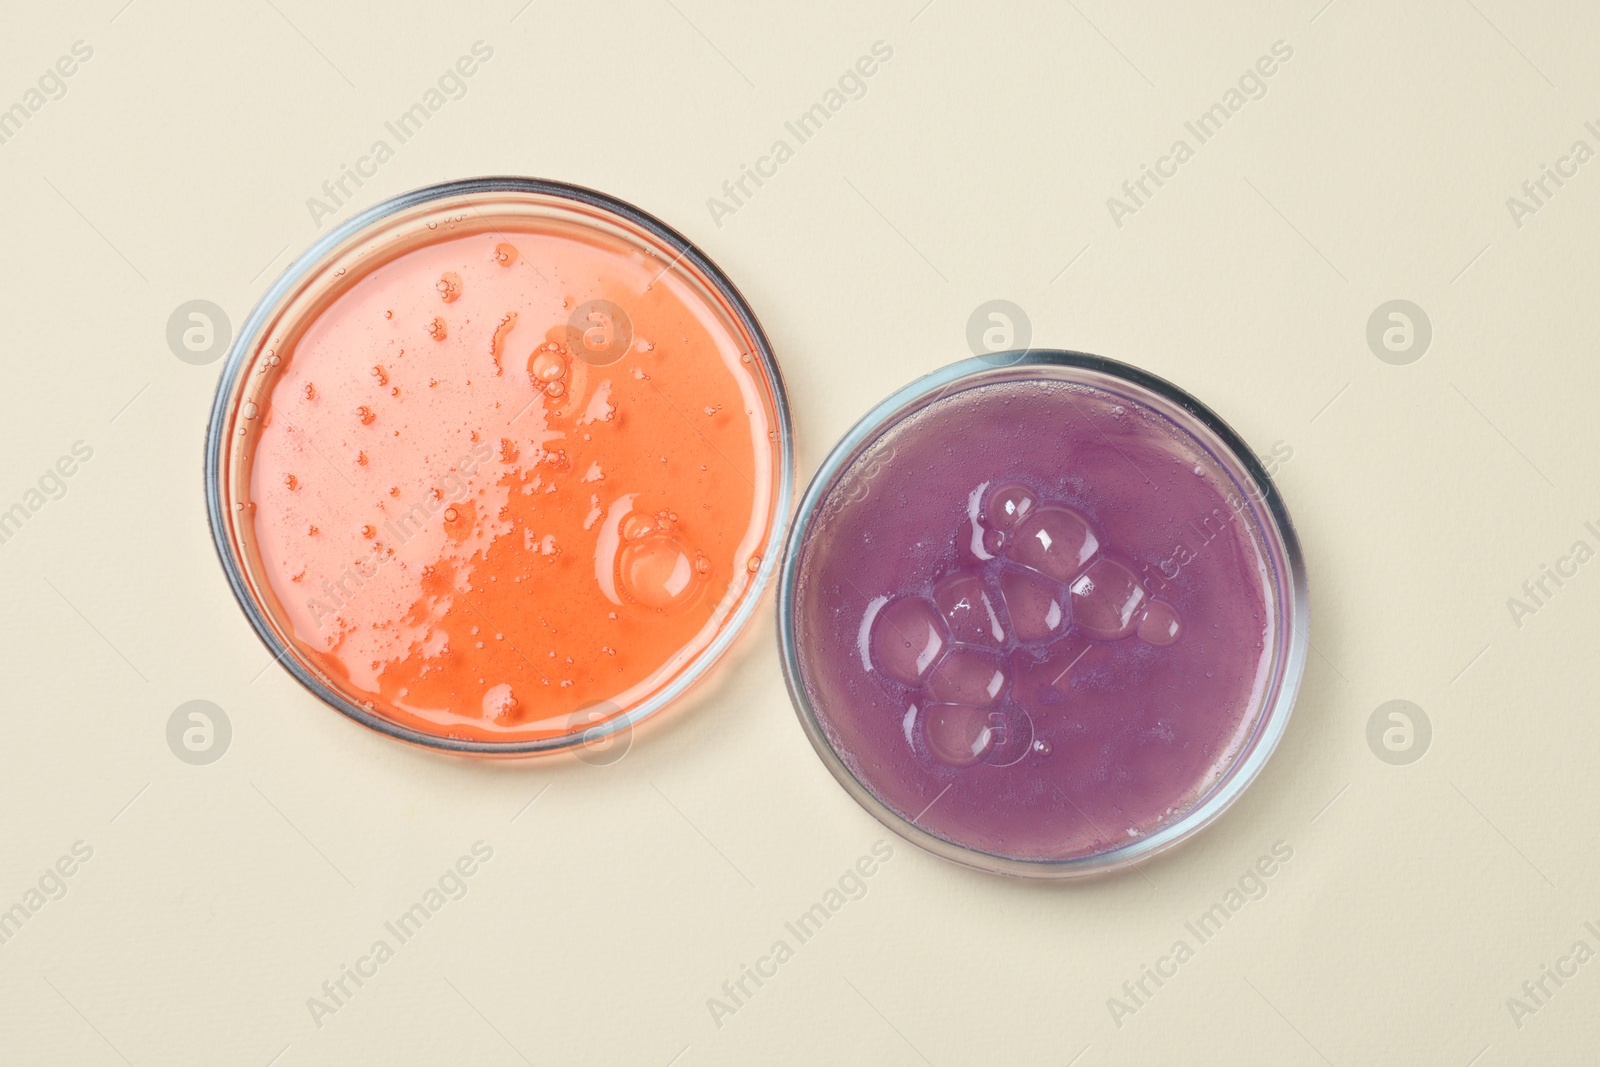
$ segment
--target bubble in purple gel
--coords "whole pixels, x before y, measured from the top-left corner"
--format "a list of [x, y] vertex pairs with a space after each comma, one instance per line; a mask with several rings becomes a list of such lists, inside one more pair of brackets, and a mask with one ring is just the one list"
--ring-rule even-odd
[[1086, 519], [1074, 510], [1061, 505], [1048, 505], [1034, 509], [1019, 522], [1006, 540], [1005, 552], [1013, 560], [1041, 572], [1058, 581], [1068, 581], [1079, 573], [1100, 547], [1098, 538]]
[[1013, 704], [1007, 704], [987, 710], [987, 725], [990, 738], [990, 743], [983, 762], [996, 767], [1005, 767], [1013, 765], [1029, 755], [1034, 743], [1034, 726], [1030, 715], [1022, 708]]
[[1138, 624], [1137, 633], [1140, 639], [1153, 646], [1162, 647], [1174, 643], [1180, 635], [1181, 623], [1178, 613], [1172, 605], [1162, 599], [1152, 599]]
[[1073, 621], [1076, 630], [1094, 639], [1113, 640], [1128, 636], [1134, 631], [1139, 614], [1147, 599], [1147, 593], [1132, 570], [1121, 562], [1103, 556], [1090, 565], [1070, 587]]
[[989, 562], [1002, 553], [1006, 535], [1001, 531], [988, 529], [973, 523], [970, 530], [965, 523], [955, 539], [958, 558], [962, 566], [972, 567]]
[[954, 639], [958, 642], [996, 646], [1003, 642], [1005, 636], [998, 614], [979, 574], [973, 571], [963, 570], [947, 575], [936, 583], [932, 592], [932, 598], [945, 620]]
[[989, 710], [968, 705], [946, 704], [928, 704], [921, 711], [923, 739], [929, 752], [940, 762], [953, 767], [969, 767], [981, 762], [994, 746], [995, 736], [989, 725]]
[[1032, 643], [1055, 637], [1065, 631], [1068, 621], [1068, 605], [1057, 584], [1032, 571], [1010, 570], [999, 577], [1001, 596], [1010, 622], [1013, 635], [1021, 642]]
[[998, 530], [1009, 530], [1025, 517], [1037, 503], [1037, 497], [1030, 489], [1017, 483], [1002, 483], [989, 490], [983, 509], [983, 521], [988, 527]]
[[986, 707], [995, 704], [1006, 687], [1009, 675], [999, 655], [974, 648], [958, 646], [953, 648], [936, 664], [928, 676], [925, 689], [928, 695], [940, 703], [967, 704]]
[[906, 686], [917, 687], [949, 644], [949, 637], [938, 611], [932, 603], [920, 596], [894, 599], [883, 607], [872, 624], [869, 644], [871, 664], [886, 675]]

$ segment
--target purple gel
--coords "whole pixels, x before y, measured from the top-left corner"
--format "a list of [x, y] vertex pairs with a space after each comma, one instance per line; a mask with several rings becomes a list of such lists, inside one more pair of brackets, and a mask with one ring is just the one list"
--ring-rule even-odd
[[1155, 410], [1098, 388], [1065, 382], [1021, 381], [979, 385], [936, 402], [887, 430], [842, 472], [805, 537], [792, 615], [800, 677], [828, 742], [854, 776], [888, 808], [926, 831], [971, 849], [1012, 859], [1061, 861], [1105, 853], [1180, 820], [1228, 772], [1259, 715], [1281, 623], [1259, 520], [1223, 467], [1195, 438]]

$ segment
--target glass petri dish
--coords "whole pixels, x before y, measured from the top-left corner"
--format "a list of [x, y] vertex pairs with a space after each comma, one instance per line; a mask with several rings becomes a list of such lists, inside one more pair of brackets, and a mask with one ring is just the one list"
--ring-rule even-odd
[[486, 756], [611, 747], [701, 678], [746, 626], [773, 571], [792, 489], [792, 433], [780, 371], [755, 315], [727, 277], [684, 237], [629, 204], [583, 188], [527, 178], [482, 178], [426, 187], [379, 204], [336, 228], [297, 259], [260, 299], [230, 350], [210, 416], [205, 469], [206, 502], [216, 548], [239, 605], [271, 652], [311, 692], [360, 724], [416, 745]]
[[962, 361], [911, 383], [876, 406], [833, 450], [810, 483], [786, 542], [778, 604], [780, 649], [789, 692], [810, 742], [845, 789], [883, 824], [937, 855], [993, 873], [1046, 878], [1082, 877], [1113, 872], [1173, 847], [1219, 816], [1259, 773], [1285, 729], [1304, 669], [1309, 631], [1305, 571], [1290, 517], [1264, 466], [1222, 420], [1186, 392], [1136, 368], [1080, 352], [1029, 350]]

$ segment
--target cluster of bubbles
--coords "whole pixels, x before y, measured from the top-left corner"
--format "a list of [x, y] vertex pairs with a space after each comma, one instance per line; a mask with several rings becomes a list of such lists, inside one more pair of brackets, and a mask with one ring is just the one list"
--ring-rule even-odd
[[678, 531], [678, 515], [663, 509], [652, 516], [636, 511], [623, 520], [620, 529], [622, 543], [617, 559], [618, 586], [621, 592], [636, 604], [651, 610], [670, 611], [688, 604], [709, 575], [712, 565], [706, 556], [687, 547]]
[[1048, 756], [1050, 744], [1034, 740], [1033, 715], [1064, 698], [1071, 669], [1093, 646], [1134, 636], [1155, 647], [1176, 642], [1182, 626], [1174, 606], [1152, 595], [1129, 562], [1111, 551], [1081, 513], [1060, 503], [1045, 502], [1026, 485], [1007, 483], [980, 489], [956, 540], [961, 563], [937, 580], [927, 594], [875, 599], [862, 623], [862, 652], [868, 668], [905, 692], [909, 703], [903, 727], [911, 747], [950, 767], [1011, 766], [1030, 754]]
[[553, 398], [559, 398], [567, 392], [566, 378], [569, 372], [568, 352], [565, 346], [555, 342], [547, 342], [534, 349], [528, 360], [528, 374], [536, 389], [542, 389], [545, 394]]

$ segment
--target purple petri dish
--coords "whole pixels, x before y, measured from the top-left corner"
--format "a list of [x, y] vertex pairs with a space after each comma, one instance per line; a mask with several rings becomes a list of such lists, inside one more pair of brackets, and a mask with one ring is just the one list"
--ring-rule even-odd
[[998, 874], [1062, 878], [1108, 873], [1172, 847], [1215, 819], [1259, 773], [1285, 728], [1304, 669], [1309, 623], [1304, 565], [1289, 516], [1263, 465], [1221, 418], [1174, 385], [1129, 366], [1079, 353], [1034, 350], [966, 360], [914, 382], [875, 407], [833, 450], [811, 483], [788, 537], [779, 590], [779, 637], [787, 683], [801, 722], [821, 757], [852, 796], [889, 827], [938, 855]]

